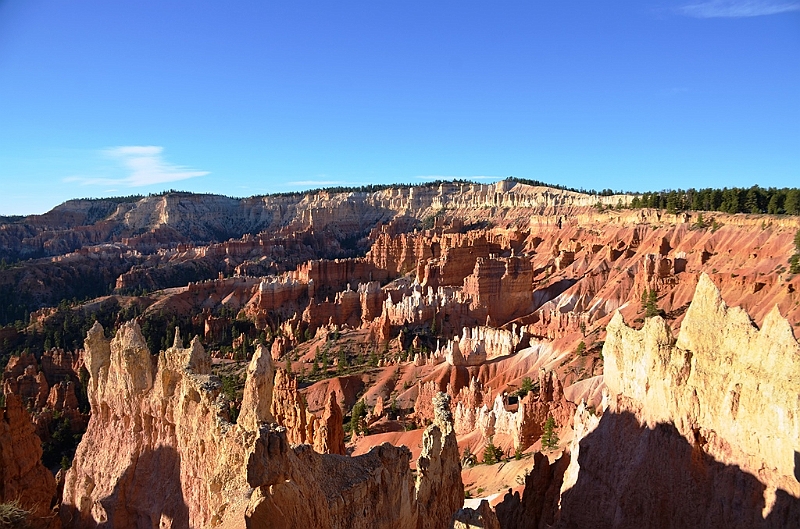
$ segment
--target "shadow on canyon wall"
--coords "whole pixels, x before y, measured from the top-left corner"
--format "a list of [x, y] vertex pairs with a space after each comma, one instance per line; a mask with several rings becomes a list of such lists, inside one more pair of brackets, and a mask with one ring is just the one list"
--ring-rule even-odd
[[[617, 414], [607, 413], [601, 418], [598, 428], [581, 440], [579, 455], [580, 472], [576, 484], [562, 495], [560, 509], [558, 505], [558, 494], [568, 462], [568, 455], [548, 466], [546, 457], [536, 454], [534, 467], [527, 478], [524, 495], [508, 493], [496, 509], [503, 529], [554, 527], [567, 528], [677, 528], [722, 527], [727, 529], [800, 527], [800, 500], [778, 489], [770, 509], [765, 509], [765, 486], [754, 476], [736, 466], [720, 463], [702, 450], [702, 438], [690, 444], [672, 424], [660, 424], [653, 430], [640, 425], [633, 414], [625, 412]], [[800, 472], [800, 455], [794, 452], [795, 476]]]
[[104, 520], [94, 520], [89, 518], [91, 505], [85, 506], [82, 513], [74, 506], [61, 505], [61, 517], [64, 527], [94, 527], [106, 529], [134, 529], [168, 527], [175, 529], [189, 529], [189, 510], [184, 500], [180, 477], [181, 460], [180, 456], [175, 449], [166, 446], [143, 452], [133, 464], [122, 475], [112, 493], [98, 501], [108, 518]]

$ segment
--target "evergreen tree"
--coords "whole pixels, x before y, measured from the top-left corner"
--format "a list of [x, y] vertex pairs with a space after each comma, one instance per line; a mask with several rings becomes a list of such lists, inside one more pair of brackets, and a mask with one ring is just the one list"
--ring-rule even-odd
[[645, 317], [652, 317], [658, 315], [659, 312], [657, 304], [657, 294], [655, 290], [650, 290], [648, 294], [645, 310]]
[[488, 440], [488, 443], [484, 449], [483, 458], [483, 463], [489, 465], [494, 464], [500, 461], [502, 457], [503, 453], [501, 449], [493, 444], [493, 439], [491, 436]]
[[519, 398], [523, 398], [530, 392], [533, 390], [533, 383], [531, 377], [524, 377], [521, 383], [520, 389], [515, 393]]
[[553, 450], [557, 448], [559, 441], [558, 435], [555, 430], [556, 426], [555, 420], [553, 419], [552, 415], [549, 415], [543, 427], [543, 433], [541, 439], [542, 450]]
[[364, 419], [367, 414], [367, 410], [365, 402], [361, 399], [353, 407], [351, 412], [350, 429], [353, 435], [357, 435], [360, 433], [367, 433], [367, 428], [364, 423]]
[[783, 209], [786, 214], [795, 215], [800, 214], [800, 189], [789, 189], [786, 193]]

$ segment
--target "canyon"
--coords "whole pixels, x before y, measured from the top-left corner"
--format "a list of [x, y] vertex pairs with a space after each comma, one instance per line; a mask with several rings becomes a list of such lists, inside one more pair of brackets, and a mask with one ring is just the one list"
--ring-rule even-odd
[[628, 207], [633, 195], [598, 196], [505, 180], [495, 184], [445, 183], [357, 191], [300, 193], [242, 199], [174, 193], [128, 201], [70, 201], [47, 213], [0, 226], [0, 247], [12, 265], [0, 271], [0, 294], [7, 326], [0, 329], [5, 361], [0, 502], [19, 500], [40, 527], [431, 527], [800, 527], [800, 275], [789, 270], [800, 224], [797, 216], [680, 212]]

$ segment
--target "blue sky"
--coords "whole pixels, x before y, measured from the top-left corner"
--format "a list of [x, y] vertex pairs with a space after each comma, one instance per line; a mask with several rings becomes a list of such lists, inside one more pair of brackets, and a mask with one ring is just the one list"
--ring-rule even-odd
[[323, 186], [422, 181], [427, 178], [471, 178], [487, 182], [511, 175], [577, 187], [649, 190], [709, 186], [800, 186], [800, 0], [447, 2], [380, 1], [358, 2], [80, 1], [0, 0], [0, 214], [42, 213], [68, 198], [154, 193], [168, 188], [242, 196]]

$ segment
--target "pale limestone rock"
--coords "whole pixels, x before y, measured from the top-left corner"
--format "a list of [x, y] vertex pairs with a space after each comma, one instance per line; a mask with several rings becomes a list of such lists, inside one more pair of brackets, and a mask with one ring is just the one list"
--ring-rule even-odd
[[275, 374], [272, 364], [271, 354], [263, 345], [259, 344], [247, 368], [247, 376], [244, 388], [240, 414], [237, 422], [242, 427], [250, 431], [257, 431], [261, 423], [273, 421], [273, 416], [271, 411]]
[[608, 326], [604, 355], [606, 360], [605, 381], [612, 396], [624, 396], [627, 400], [612, 399], [612, 408], [631, 409], [651, 427], [660, 422], [673, 422], [681, 434], [693, 440], [699, 433], [707, 442], [703, 448], [720, 462], [737, 465], [756, 476], [764, 483], [800, 497], [800, 484], [795, 477], [795, 453], [800, 451], [800, 348], [792, 333], [791, 327], [775, 308], [765, 319], [761, 330], [755, 327], [745, 311], [738, 307], [728, 308], [708, 276], [702, 274], [676, 343], [661, 317], [649, 318], [640, 332], [627, 328], [618, 312]]

